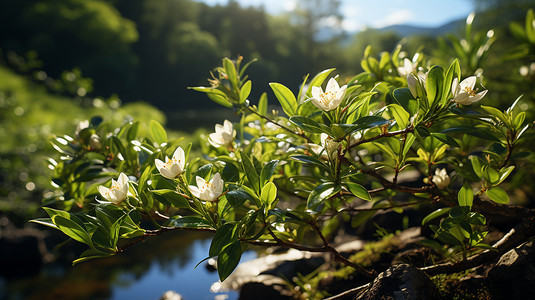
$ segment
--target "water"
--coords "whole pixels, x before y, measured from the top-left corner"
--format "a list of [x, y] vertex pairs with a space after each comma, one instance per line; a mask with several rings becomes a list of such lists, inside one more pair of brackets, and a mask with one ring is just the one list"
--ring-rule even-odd
[[[194, 269], [195, 265], [207, 256], [210, 243], [209, 235], [195, 232], [173, 232], [148, 239], [129, 248], [125, 252], [110, 258], [94, 260], [75, 266], [53, 264], [44, 266], [39, 273], [17, 278], [0, 278], [0, 299], [5, 300], [87, 299], [120, 300], [152, 299], [157, 300], [168, 290], [173, 290], [181, 294], [186, 300], [209, 299], [238, 299], [238, 293], [234, 291], [216, 294], [209, 291], [211, 285], [218, 280], [217, 272], [209, 272], [204, 262]], [[245, 252], [242, 261], [254, 258], [257, 255], [253, 252]]]

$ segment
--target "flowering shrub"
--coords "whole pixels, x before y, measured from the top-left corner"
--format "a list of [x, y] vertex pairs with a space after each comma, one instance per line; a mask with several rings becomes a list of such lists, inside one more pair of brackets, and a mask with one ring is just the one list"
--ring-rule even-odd
[[[269, 84], [282, 111], [268, 112], [268, 97], [265, 93], [254, 106], [249, 99], [252, 83], [248, 78], [241, 57], [234, 61], [225, 58], [221, 67], [216, 69], [210, 87], [194, 87], [215, 102], [236, 112], [240, 119], [236, 124], [226, 121], [202, 141], [203, 157], [190, 157], [190, 146], [183, 148], [167, 138], [167, 133], [159, 123], [152, 121], [149, 136], [138, 135], [139, 123], [130, 123], [116, 129], [97, 119], [92, 120], [88, 140], [62, 137], [56, 147], [62, 154], [61, 162], [54, 164], [55, 182], [63, 192], [56, 197], [62, 209], [45, 208], [50, 218], [33, 221], [61, 230], [69, 237], [90, 247], [74, 263], [119, 253], [140, 239], [172, 230], [188, 229], [214, 232], [208, 257], [217, 257], [219, 277], [223, 281], [234, 270], [248, 246], [279, 246], [306, 251], [331, 253], [335, 260], [352, 267], [363, 276], [373, 277], [376, 271], [358, 265], [339, 253], [331, 244], [335, 229], [341, 222], [349, 222], [354, 227], [361, 226], [378, 211], [391, 209], [401, 213], [406, 206], [416, 209], [425, 204], [435, 207], [421, 222], [435, 233], [421, 244], [441, 252], [444, 260], [465, 261], [486, 253], [494, 247], [483, 242], [488, 231], [486, 213], [531, 212], [523, 207], [510, 205], [507, 181], [516, 166], [527, 154], [521, 149], [530, 127], [516, 100], [504, 112], [485, 102], [485, 91], [475, 75], [463, 78], [457, 59], [446, 68], [428, 65], [420, 55], [417, 63], [401, 59], [399, 48], [391, 54], [385, 52], [380, 60], [367, 56], [362, 64], [366, 71], [352, 78], [335, 76], [334, 69], [325, 70], [310, 79], [306, 77], [297, 92], [277, 82]], [[403, 180], [407, 171], [418, 174], [418, 180], [409, 185]], [[427, 267], [426, 272], [445, 272], [446, 264]], [[472, 267], [467, 263], [451, 265], [454, 270]]]

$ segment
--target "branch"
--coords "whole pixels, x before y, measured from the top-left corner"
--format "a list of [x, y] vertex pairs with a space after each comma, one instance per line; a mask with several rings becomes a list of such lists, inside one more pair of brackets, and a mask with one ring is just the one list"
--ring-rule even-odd
[[369, 138], [361, 140], [349, 146], [348, 150], [354, 149], [353, 148], [365, 143], [371, 142], [384, 137], [389, 137], [410, 133], [414, 131], [414, 127], [410, 126], [406, 128], [405, 129], [391, 132], [384, 132], [376, 136]]
[[448, 274], [455, 273], [479, 266], [480, 265], [491, 261], [499, 257], [505, 253], [521, 244], [531, 237], [535, 235], [535, 217], [531, 217], [526, 219], [521, 223], [512, 229], [500, 240], [493, 245], [496, 250], [486, 250], [479, 254], [472, 256], [465, 260], [459, 262], [439, 264], [419, 269], [431, 276], [439, 274]]

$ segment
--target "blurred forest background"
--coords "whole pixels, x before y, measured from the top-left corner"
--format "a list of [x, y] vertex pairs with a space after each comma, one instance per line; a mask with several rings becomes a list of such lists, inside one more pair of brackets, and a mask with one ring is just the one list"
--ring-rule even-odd
[[[270, 16], [262, 7], [245, 7], [231, 0], [225, 5], [210, 6], [201, 2], [187, 0], [0, 0], [0, 134], [0, 216], [8, 216], [14, 224], [21, 226], [38, 211], [42, 197], [47, 198], [49, 182], [46, 157], [51, 151], [49, 140], [53, 134], [72, 134], [77, 123], [97, 115], [118, 122], [134, 119], [144, 122], [151, 119], [166, 123], [170, 129], [188, 131], [187, 137], [197, 127], [203, 126], [201, 116], [208, 116], [210, 127], [225, 116], [213, 116], [209, 110], [217, 107], [202, 94], [186, 89], [192, 86], [207, 85], [210, 70], [219, 65], [221, 58], [243, 56], [246, 60], [259, 59], [248, 69], [254, 84], [250, 102], [254, 103], [261, 93], [268, 90], [268, 82], [277, 81], [296, 90], [306, 74], [314, 74], [326, 68], [335, 67], [341, 76], [362, 73], [361, 62], [367, 45], [371, 45], [377, 58], [381, 51], [391, 51], [400, 43], [408, 58], [420, 50], [433, 64], [447, 65], [464, 50], [455, 48], [454, 44], [463, 46], [465, 18], [434, 28], [420, 28], [408, 26], [393, 26], [383, 29], [367, 29], [350, 34], [343, 31], [339, 0], [299, 0], [293, 12]], [[467, 74], [481, 73], [485, 85], [489, 86], [488, 100], [508, 107], [521, 93], [531, 108], [534, 94], [533, 81], [535, 74], [535, 43], [519, 33], [519, 27], [523, 28], [527, 10], [534, 5], [533, 0], [500, 1], [496, 0], [473, 0], [476, 16], [468, 44], [476, 39], [484, 39], [492, 49], [476, 60], [461, 58], [462, 70]], [[185, 125], [185, 111], [199, 122]]]

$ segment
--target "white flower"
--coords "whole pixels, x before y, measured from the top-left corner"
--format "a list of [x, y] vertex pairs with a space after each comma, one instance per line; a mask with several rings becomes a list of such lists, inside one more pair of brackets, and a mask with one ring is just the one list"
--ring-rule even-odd
[[128, 184], [128, 178], [126, 174], [120, 173], [117, 182], [112, 178], [112, 187], [108, 188], [104, 186], [98, 186], [98, 190], [101, 195], [107, 200], [115, 204], [120, 204], [127, 197], [129, 185]]
[[427, 77], [427, 73], [423, 74], [425, 73], [420, 72], [420, 73], [416, 75], [410, 72], [407, 76], [407, 81], [408, 87], [411, 93], [414, 98], [421, 98], [426, 94], [425, 89]]
[[447, 173], [446, 170], [447, 169], [436, 169], [435, 171], [435, 175], [433, 176], [432, 181], [438, 187], [436, 188], [442, 189], [446, 187], [450, 184], [450, 178]]
[[311, 102], [317, 107], [325, 111], [330, 111], [338, 107], [342, 101], [345, 95], [347, 89], [347, 85], [340, 87], [337, 81], [333, 77], [328, 81], [325, 92], [323, 92], [322, 87], [312, 86], [312, 95]]
[[162, 176], [171, 179], [175, 178], [184, 171], [185, 161], [185, 155], [184, 150], [179, 146], [175, 151], [171, 159], [165, 156], [165, 163], [159, 159], [155, 159], [155, 164], [157, 168]]
[[465, 79], [459, 84], [458, 79], [454, 78], [452, 85], [452, 91], [454, 98], [454, 102], [465, 105], [469, 105], [478, 101], [488, 92], [485, 90], [476, 94], [476, 90], [474, 88], [477, 79], [476, 76], [472, 76]]
[[317, 155], [332, 155], [336, 151], [338, 147], [338, 143], [335, 142], [329, 135], [325, 133], [321, 133], [320, 137], [321, 143], [321, 145], [314, 144], [310, 143], [307, 143], [306, 146], [313, 152]]
[[210, 181], [209, 183], [201, 177], [197, 176], [196, 178], [197, 186], [190, 185], [189, 188], [191, 192], [195, 197], [205, 201], [214, 201], [222, 194], [224, 183], [219, 173], [216, 173]]
[[236, 131], [235, 131], [231, 122], [225, 119], [223, 125], [217, 124], [215, 126], [215, 133], [209, 134], [209, 142], [215, 147], [219, 147], [224, 146], [231, 145], [236, 135]]
[[404, 58], [403, 63], [403, 65], [398, 66], [397, 71], [398, 69], [398, 74], [403, 77], [404, 77], [411, 73], [415, 73], [416, 71], [417, 63], [413, 63], [412, 61], [407, 58]]

